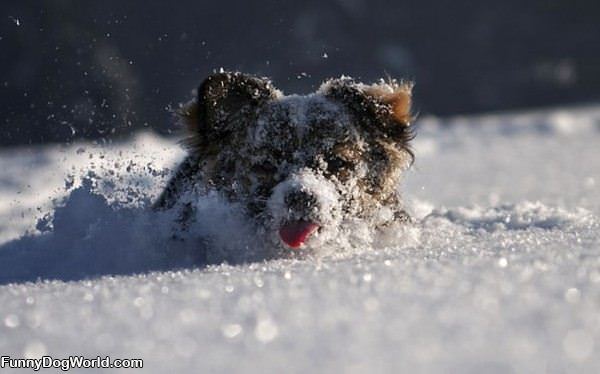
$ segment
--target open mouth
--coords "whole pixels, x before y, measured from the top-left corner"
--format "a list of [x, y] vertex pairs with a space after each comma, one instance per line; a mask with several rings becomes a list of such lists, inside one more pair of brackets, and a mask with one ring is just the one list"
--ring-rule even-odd
[[294, 222], [289, 222], [280, 227], [279, 232], [280, 237], [283, 242], [288, 246], [293, 249], [299, 248], [308, 240], [310, 236], [318, 230], [320, 226], [314, 222], [304, 221], [292, 221]]

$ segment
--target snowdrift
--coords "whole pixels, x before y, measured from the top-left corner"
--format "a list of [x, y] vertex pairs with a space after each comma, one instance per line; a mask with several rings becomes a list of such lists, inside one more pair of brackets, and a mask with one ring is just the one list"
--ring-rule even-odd
[[182, 155], [174, 142], [143, 133], [131, 141], [112, 145], [77, 144], [66, 147], [24, 148], [4, 151], [0, 160], [0, 350], [15, 357], [35, 357], [48, 354], [58, 358], [76, 354], [144, 358], [147, 371], [328, 371], [448, 371], [473, 372], [599, 371], [597, 352], [600, 342], [597, 315], [600, 305], [600, 243], [597, 146], [600, 136], [600, 108], [586, 108], [450, 119], [423, 118], [419, 123], [415, 167], [406, 176], [402, 188], [416, 222], [384, 237], [357, 229], [333, 254], [303, 258], [271, 258], [263, 249], [251, 223], [245, 221], [237, 208], [213, 194], [202, 199], [193, 241], [173, 241], [172, 212], [153, 212], [148, 208]]

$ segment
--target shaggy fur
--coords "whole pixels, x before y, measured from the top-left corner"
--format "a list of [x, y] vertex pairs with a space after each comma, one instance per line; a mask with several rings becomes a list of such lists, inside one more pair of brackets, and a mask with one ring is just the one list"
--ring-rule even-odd
[[[179, 114], [191, 134], [185, 142], [189, 155], [169, 183], [155, 205], [159, 209], [173, 208], [191, 190], [217, 189], [230, 201], [242, 203], [248, 215], [259, 223], [276, 243], [278, 229], [291, 222], [314, 222], [320, 229], [304, 246], [312, 247], [331, 239], [335, 228], [354, 218], [369, 220], [375, 228], [397, 221], [405, 221], [409, 218], [404, 212], [397, 188], [402, 171], [408, 168], [414, 159], [409, 144], [413, 137], [411, 129], [411, 84], [392, 80], [366, 85], [345, 77], [324, 82], [316, 93], [305, 96], [285, 96], [267, 79], [231, 72], [210, 75], [198, 89], [196, 98], [180, 108]], [[182, 214], [182, 224], [187, 224], [193, 212], [189, 200]]]

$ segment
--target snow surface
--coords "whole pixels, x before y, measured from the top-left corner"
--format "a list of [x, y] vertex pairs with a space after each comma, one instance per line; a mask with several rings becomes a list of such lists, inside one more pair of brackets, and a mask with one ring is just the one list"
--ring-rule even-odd
[[133, 141], [110, 145], [78, 144], [62, 147], [7, 149], [0, 156], [0, 353], [14, 357], [36, 357], [47, 354], [60, 358], [83, 353], [86, 357], [143, 358], [147, 372], [414, 372], [498, 373], [515, 372], [600, 372], [600, 327], [600, 211], [598, 146], [600, 139], [600, 107], [446, 119], [422, 118], [415, 143], [416, 163], [405, 179], [403, 190], [416, 222], [398, 235], [365, 242], [358, 230], [339, 254], [320, 258], [261, 260], [260, 244], [252, 240], [252, 228], [215, 194], [202, 200], [199, 235], [211, 238], [214, 263], [225, 259], [234, 265], [192, 266], [194, 249], [171, 243], [170, 213], [150, 213], [147, 207], [184, 154], [171, 141], [140, 133]]

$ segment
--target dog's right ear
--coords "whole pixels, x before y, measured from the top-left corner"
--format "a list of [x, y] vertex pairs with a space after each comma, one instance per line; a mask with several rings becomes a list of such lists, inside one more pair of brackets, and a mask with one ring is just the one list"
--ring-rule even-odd
[[198, 88], [196, 98], [181, 107], [177, 112], [187, 126], [191, 136], [187, 142], [190, 147], [199, 147], [203, 144], [214, 142], [225, 138], [255, 115], [257, 109], [263, 104], [279, 96], [280, 92], [274, 88], [270, 80], [236, 72], [220, 72], [209, 76]]

